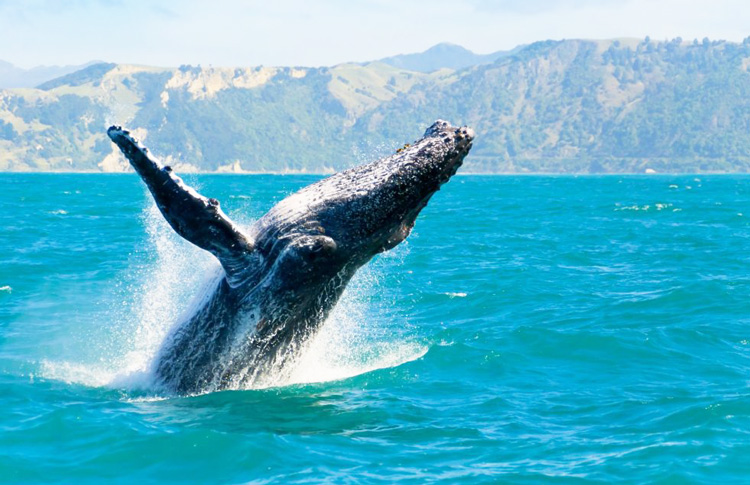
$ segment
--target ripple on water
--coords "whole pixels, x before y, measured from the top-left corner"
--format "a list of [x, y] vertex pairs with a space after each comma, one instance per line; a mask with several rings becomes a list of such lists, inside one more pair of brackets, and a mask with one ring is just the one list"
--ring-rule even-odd
[[[750, 200], [750, 178], [736, 176], [656, 177], [459, 177], [439, 192], [420, 216], [408, 245], [375, 260], [290, 373], [280, 375], [276, 387], [179, 397], [158, 392], [149, 381], [151, 362], [169, 328], [210, 279], [215, 263], [176, 238], [152, 208], [136, 176], [1, 174], [0, 227], [6, 227], [0, 250], [0, 470], [8, 482], [68, 481], [299, 483], [303, 482], [426, 483], [487, 483], [524, 481], [745, 482], [750, 424], [749, 277], [750, 227], [742, 216]], [[202, 191], [223, 201], [224, 209], [252, 221], [278, 199], [317, 178], [302, 176], [229, 176], [197, 176]], [[28, 194], [29, 176], [40, 190]]]

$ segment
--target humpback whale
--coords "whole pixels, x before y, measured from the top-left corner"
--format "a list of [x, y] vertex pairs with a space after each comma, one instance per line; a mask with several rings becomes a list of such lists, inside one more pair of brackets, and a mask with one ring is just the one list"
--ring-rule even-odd
[[395, 154], [368, 164], [342, 171], [306, 187], [279, 202], [249, 228], [240, 228], [222, 211], [216, 199], [204, 197], [187, 185], [126, 130], [118, 126], [111, 126], [106, 133], [120, 149], [146, 184], [167, 222], [183, 238], [214, 255], [221, 264], [224, 272], [193, 314], [178, 324], [163, 344], [154, 361], [155, 378], [161, 387], [182, 394], [248, 387], [260, 383], [273, 371], [291, 362], [297, 349], [316, 331], [335, 305], [355, 272], [377, 254], [395, 247], [408, 236], [418, 215], [436, 191], [454, 175], [472, 146], [474, 132], [466, 127], [455, 127], [439, 119], [415, 142], [397, 150]]

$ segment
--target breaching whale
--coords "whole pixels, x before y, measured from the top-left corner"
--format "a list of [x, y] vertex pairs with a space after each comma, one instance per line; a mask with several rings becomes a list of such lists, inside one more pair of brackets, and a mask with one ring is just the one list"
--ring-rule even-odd
[[432, 196], [456, 171], [471, 148], [474, 134], [468, 127], [454, 127], [441, 119], [429, 127], [422, 138], [389, 157], [335, 174], [306, 187], [282, 200], [249, 228], [240, 228], [223, 213], [217, 200], [200, 195], [160, 162], [125, 129], [111, 126], [106, 133], [121, 150], [148, 187], [165, 219], [181, 237], [216, 256], [225, 272], [193, 314], [177, 324], [155, 358], [154, 369], [158, 384], [174, 392], [184, 394], [252, 386], [293, 359], [296, 349], [318, 329], [336, 303], [355, 272], [377, 254], [395, 247], [408, 236], [418, 215]]

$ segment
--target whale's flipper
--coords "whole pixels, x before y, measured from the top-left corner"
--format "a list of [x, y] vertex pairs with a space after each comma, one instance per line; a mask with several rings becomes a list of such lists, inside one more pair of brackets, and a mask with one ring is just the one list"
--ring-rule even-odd
[[226, 273], [230, 286], [239, 285], [243, 280], [243, 274], [250, 266], [253, 243], [221, 210], [217, 200], [204, 197], [187, 185], [167, 166], [163, 167], [129, 132], [118, 126], [112, 126], [107, 130], [108, 137], [118, 146], [147, 185], [165, 219], [178, 234], [195, 245], [210, 252], [219, 259]]

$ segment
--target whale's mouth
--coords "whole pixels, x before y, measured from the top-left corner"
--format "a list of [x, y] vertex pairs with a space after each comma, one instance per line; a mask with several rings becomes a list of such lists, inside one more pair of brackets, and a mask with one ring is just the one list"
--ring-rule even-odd
[[400, 223], [390, 235], [383, 246], [382, 250], [388, 250], [392, 249], [405, 240], [409, 235], [414, 226], [416, 218], [416, 215]]
[[[406, 215], [390, 234], [383, 248], [385, 250], [390, 250], [405, 240], [410, 234], [415, 225], [417, 218], [423, 209], [424, 209], [435, 192], [435, 191], [427, 195], [416, 207], [409, 211]], [[446, 181], [453, 175], [461, 164], [460, 160], [453, 169], [451, 174], [447, 176]], [[442, 185], [443, 181], [439, 184]]]

